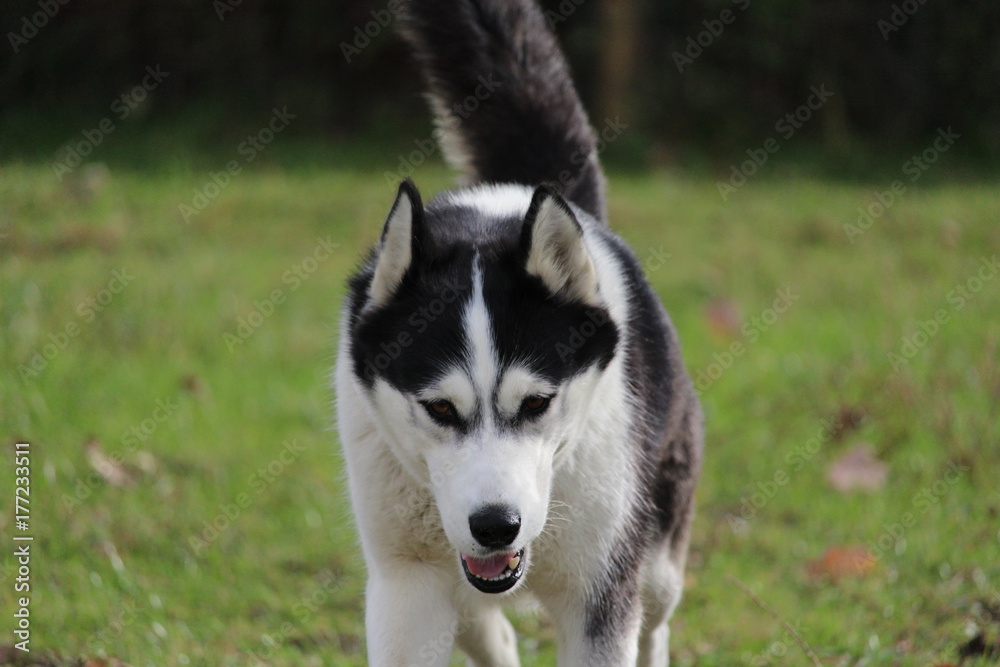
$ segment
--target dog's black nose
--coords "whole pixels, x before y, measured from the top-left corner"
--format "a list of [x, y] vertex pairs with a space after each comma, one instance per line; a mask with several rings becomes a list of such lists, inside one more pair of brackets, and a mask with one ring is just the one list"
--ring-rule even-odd
[[469, 524], [472, 535], [482, 546], [490, 548], [501, 548], [510, 545], [518, 535], [521, 523], [520, 516], [510, 508], [500, 505], [488, 505], [478, 510], [469, 517]]

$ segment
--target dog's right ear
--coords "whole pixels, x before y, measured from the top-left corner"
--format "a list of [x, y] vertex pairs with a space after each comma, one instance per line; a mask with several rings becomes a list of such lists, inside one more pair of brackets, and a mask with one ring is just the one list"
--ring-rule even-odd
[[369, 289], [368, 294], [371, 304], [376, 307], [384, 305], [396, 292], [406, 273], [413, 264], [419, 252], [419, 239], [423, 226], [423, 208], [420, 195], [416, 187], [409, 178], [400, 183], [397, 196], [383, 229], [377, 256], [375, 271]]

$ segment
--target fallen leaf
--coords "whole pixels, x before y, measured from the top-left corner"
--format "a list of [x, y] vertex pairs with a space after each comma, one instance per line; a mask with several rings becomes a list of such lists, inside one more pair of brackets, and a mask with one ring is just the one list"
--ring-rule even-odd
[[140, 473], [135, 469], [116, 461], [111, 457], [104, 453], [99, 442], [94, 438], [84, 444], [88, 461], [93, 469], [111, 486], [120, 487], [133, 484], [138, 478]]
[[732, 340], [738, 338], [741, 332], [742, 318], [738, 305], [734, 301], [723, 299], [716, 299], [708, 305], [705, 315], [708, 329], [713, 336], [725, 340]]
[[847, 577], [861, 578], [873, 571], [877, 562], [877, 558], [863, 546], [834, 546], [828, 548], [820, 558], [806, 564], [807, 574], [813, 579], [829, 578], [835, 580]]
[[859, 406], [847, 405], [841, 405], [833, 418], [833, 424], [831, 428], [831, 438], [838, 441], [843, 435], [860, 427], [865, 420], [867, 416], [865, 409]]
[[827, 473], [827, 480], [836, 490], [845, 493], [857, 489], [865, 491], [874, 491], [884, 486], [888, 475], [888, 465], [878, 460], [873, 447], [863, 443], [855, 446], [831, 464]]
[[71, 661], [63, 658], [51, 651], [36, 652], [34, 648], [28, 654], [18, 649], [13, 645], [0, 645], [0, 665], [15, 667], [73, 667], [82, 663], [79, 661]]
[[180, 384], [183, 389], [191, 394], [200, 395], [203, 393], [204, 389], [202, 378], [194, 374], [186, 374], [181, 379]]
[[72, 252], [84, 248], [96, 248], [105, 252], [113, 252], [120, 244], [124, 234], [120, 230], [109, 228], [95, 228], [83, 226], [70, 226], [61, 229], [55, 238], [36, 239], [24, 237], [15, 232], [3, 245], [3, 251], [26, 257], [41, 257]]

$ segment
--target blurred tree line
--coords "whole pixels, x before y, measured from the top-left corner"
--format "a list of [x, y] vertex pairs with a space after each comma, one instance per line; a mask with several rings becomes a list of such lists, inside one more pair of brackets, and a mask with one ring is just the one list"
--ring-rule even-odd
[[[619, 115], [652, 144], [668, 150], [688, 144], [721, 155], [776, 135], [776, 123], [806, 103], [813, 89], [823, 86], [834, 94], [797, 131], [816, 145], [836, 153], [860, 144], [893, 150], [917, 145], [940, 127], [952, 126], [986, 157], [1000, 157], [1000, 4], [994, 0], [675, 0], [542, 0], [542, 5], [567, 52], [595, 125], [605, 116]], [[169, 74], [144, 94], [134, 113], [150, 120], [200, 113], [205, 108], [222, 110], [234, 123], [284, 105], [298, 114], [297, 124], [338, 137], [362, 133], [408, 131], [427, 120], [414, 67], [392, 29], [392, 0], [330, 0], [326, 2], [259, 0], [7, 0], [0, 7], [5, 42], [0, 48], [0, 113], [19, 112], [44, 123], [50, 118], [80, 117], [81, 123], [108, 113], [116, 99], [141, 85], [151, 65]]]

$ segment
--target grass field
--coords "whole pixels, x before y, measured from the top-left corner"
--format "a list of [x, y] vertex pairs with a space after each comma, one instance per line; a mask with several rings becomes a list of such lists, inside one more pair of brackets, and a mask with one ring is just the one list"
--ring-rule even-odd
[[[14, 441], [31, 442], [31, 656], [51, 654], [51, 665], [104, 655], [134, 665], [364, 665], [363, 568], [351, 526], [328, 386], [343, 281], [377, 233], [394, 193], [380, 170], [338, 166], [292, 170], [265, 165], [246, 168], [186, 223], [180, 211], [226, 162], [208, 169], [78, 169], [58, 182], [44, 161], [0, 165], [0, 429], [5, 444], [0, 521], [5, 557], [0, 571], [1, 645], [12, 644], [16, 572], [12, 556]], [[1000, 305], [998, 184], [914, 183], [867, 228], [845, 229], [892, 179], [860, 185], [800, 177], [752, 179], [723, 203], [712, 178], [657, 173], [611, 175], [610, 207], [615, 227], [634, 247], [680, 330], [689, 370], [699, 383], [707, 417], [707, 448], [684, 600], [672, 624], [674, 665], [803, 665], [809, 659], [787, 630], [791, 625], [825, 665], [943, 665], [990, 663], [998, 658], [976, 657], [977, 641], [1000, 647]], [[553, 633], [543, 617], [517, 618], [524, 665], [555, 665]], [[833, 463], [865, 443], [875, 454], [854, 473], [872, 478], [872, 490], [838, 492], [827, 479]], [[425, 194], [447, 186], [450, 176], [441, 166], [428, 166], [415, 175]]]

